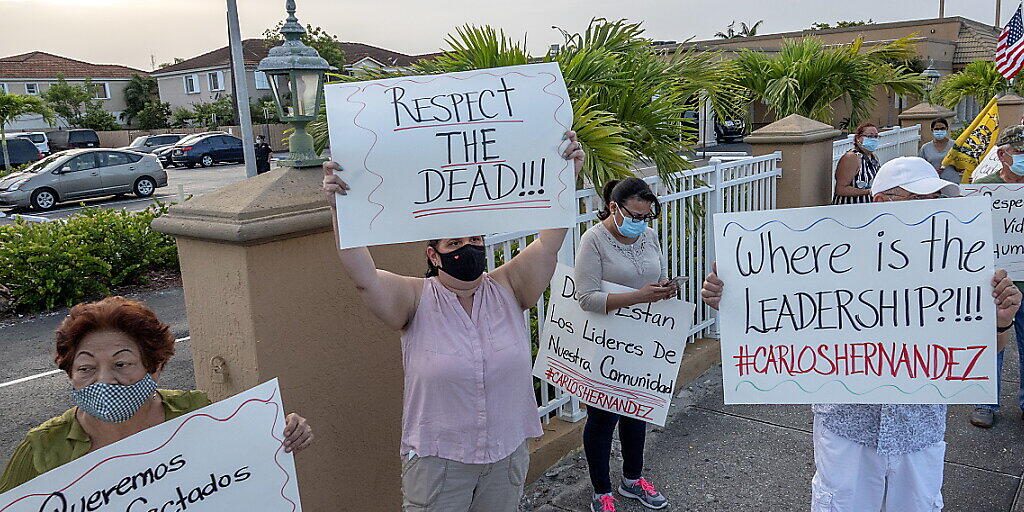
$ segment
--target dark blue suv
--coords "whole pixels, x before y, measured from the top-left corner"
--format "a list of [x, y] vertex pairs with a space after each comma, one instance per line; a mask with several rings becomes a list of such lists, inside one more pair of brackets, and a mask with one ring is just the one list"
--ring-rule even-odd
[[183, 165], [188, 168], [193, 168], [196, 164], [207, 167], [219, 162], [244, 162], [243, 147], [241, 138], [223, 134], [216, 134], [203, 137], [184, 145], [175, 146], [171, 152], [171, 161], [177, 165]]

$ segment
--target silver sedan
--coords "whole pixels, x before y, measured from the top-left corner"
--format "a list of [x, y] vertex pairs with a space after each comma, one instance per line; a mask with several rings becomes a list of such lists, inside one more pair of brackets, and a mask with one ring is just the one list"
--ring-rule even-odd
[[37, 162], [23, 170], [0, 178], [0, 207], [29, 207], [40, 210], [48, 210], [61, 202], [128, 193], [143, 197], [151, 196], [157, 188], [167, 186], [167, 175], [156, 156], [130, 151], [103, 149], [80, 149], [66, 151], [52, 155]]

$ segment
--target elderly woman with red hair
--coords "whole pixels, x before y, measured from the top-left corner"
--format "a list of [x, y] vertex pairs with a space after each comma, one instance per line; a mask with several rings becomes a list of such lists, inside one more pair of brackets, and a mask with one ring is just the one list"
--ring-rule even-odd
[[[97, 302], [76, 305], [56, 330], [55, 364], [69, 376], [75, 407], [31, 430], [16, 449], [0, 479], [0, 492], [5, 492], [48, 471], [149, 428], [209, 405], [211, 401], [204, 392], [156, 389], [160, 374], [174, 352], [174, 340], [168, 325], [161, 322], [152, 310], [143, 304], [120, 297], [110, 297]], [[307, 447], [314, 438], [306, 420], [294, 413], [287, 416], [284, 443], [286, 452], [297, 452]]]

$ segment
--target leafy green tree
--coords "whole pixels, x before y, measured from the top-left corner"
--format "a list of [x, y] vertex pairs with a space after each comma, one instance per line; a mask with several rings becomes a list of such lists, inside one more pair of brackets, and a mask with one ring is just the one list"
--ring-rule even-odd
[[235, 124], [235, 111], [232, 96], [227, 95], [210, 102], [193, 104], [192, 108], [193, 114], [193, 119], [197, 122], [211, 129], [214, 129], [219, 126]]
[[754, 36], [757, 35], [757, 30], [764, 20], [760, 20], [749, 27], [745, 22], [741, 22], [741, 28], [738, 32], [734, 29], [736, 22], [734, 19], [727, 27], [726, 32], [719, 32], [715, 34], [715, 38], [730, 39]]
[[91, 79], [86, 79], [85, 85], [72, 84], [68, 83], [62, 74], [57, 74], [57, 81], [39, 95], [47, 102], [52, 110], [68, 124], [74, 126], [78, 126], [91, 105], [95, 101]]
[[[301, 38], [301, 42], [317, 50], [320, 56], [326, 60], [330, 65], [335, 67], [340, 71], [345, 70], [346, 59], [344, 51], [340, 48], [340, 41], [337, 37], [318, 26], [306, 25], [306, 32]], [[264, 39], [270, 47], [282, 44], [285, 40], [279, 31], [285, 22], [281, 21], [275, 26], [264, 31]]]
[[276, 105], [272, 96], [266, 95], [250, 103], [250, 113], [253, 123], [260, 124], [278, 123]]
[[169, 103], [161, 102], [148, 102], [145, 106], [137, 115], [138, 127], [141, 129], [160, 129], [169, 127], [169, 119], [172, 114]]
[[178, 57], [174, 57], [171, 62], [164, 62], [158, 65], [156, 69], [160, 69], [168, 67], [185, 61], [186, 59]]
[[99, 131], [106, 131], [117, 130], [121, 128], [117, 121], [117, 118], [112, 114], [102, 109], [99, 105], [93, 104], [88, 109], [82, 117], [78, 125], [83, 128], [87, 128]]
[[54, 112], [44, 101], [34, 96], [0, 93], [0, 145], [2, 149], [5, 166], [11, 167], [6, 137], [6, 125], [12, 122], [17, 118], [24, 115], [34, 114], [41, 115], [48, 124], [54, 120]]
[[948, 75], [938, 84], [932, 95], [933, 101], [948, 108], [955, 108], [965, 97], [973, 97], [978, 103], [983, 105], [996, 95], [1005, 92], [1017, 92], [1021, 91], [1016, 78], [1012, 81], [1008, 81], [996, 70], [994, 62], [990, 61], [979, 60], [971, 63], [959, 72]]
[[812, 30], [823, 30], [835, 28], [844, 28], [848, 27], [861, 26], [873, 23], [873, 20], [870, 19], [866, 21], [839, 21], [834, 25], [827, 23], [815, 23], [809, 28]]
[[[535, 58], [527, 54], [525, 43], [513, 40], [503, 32], [490, 27], [463, 26], [447, 37], [448, 51], [433, 60], [421, 61], [402, 72], [368, 71], [369, 78], [380, 78], [405, 74], [432, 74], [524, 64], [540, 61], [555, 61], [560, 65], [574, 109], [573, 127], [589, 154], [582, 175], [599, 188], [608, 180], [632, 175], [631, 169], [640, 160], [651, 160], [664, 177], [691, 166], [681, 154], [689, 150], [683, 140], [680, 122], [685, 111], [707, 100], [724, 118], [733, 118], [746, 103], [743, 90], [737, 86], [729, 68], [717, 54], [692, 50], [666, 56], [655, 52], [639, 23], [593, 19], [584, 33], [562, 32], [565, 40], [558, 54]], [[325, 113], [321, 112], [319, 119], [308, 126], [318, 151], [325, 147], [328, 139]], [[331, 75], [334, 80], [346, 81], [367, 79], [365, 74], [359, 77]]]
[[920, 97], [927, 82], [920, 74], [891, 62], [911, 60], [914, 56], [913, 34], [887, 43], [864, 47], [861, 37], [850, 45], [826, 46], [820, 41], [811, 37], [784, 41], [778, 54], [768, 54], [744, 49], [731, 64], [735, 67], [738, 83], [765, 105], [779, 118], [793, 114], [797, 114], [834, 125], [835, 103], [841, 101], [848, 103], [852, 113], [846, 124], [848, 128], [855, 126], [868, 117], [875, 103], [874, 93], [877, 87], [884, 87], [896, 94]]
[[177, 107], [172, 110], [170, 123], [173, 128], [181, 128], [190, 127], [195, 121], [195, 115], [193, 111], [186, 107]]
[[126, 86], [124, 92], [124, 96], [126, 107], [120, 116], [122, 121], [128, 124], [133, 124], [136, 117], [146, 106], [154, 102], [158, 101], [158, 87], [156, 79], [148, 76], [133, 75], [129, 82]]

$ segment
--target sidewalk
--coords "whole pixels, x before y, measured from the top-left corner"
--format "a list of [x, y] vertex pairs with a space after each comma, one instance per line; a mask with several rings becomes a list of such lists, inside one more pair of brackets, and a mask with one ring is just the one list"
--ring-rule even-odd
[[[672, 501], [666, 510], [694, 512], [760, 511], [769, 512], [809, 511], [810, 481], [814, 471], [811, 436], [812, 414], [808, 405], [724, 405], [720, 366], [715, 366], [677, 393], [666, 428], [652, 427], [648, 434], [645, 475]], [[1000, 413], [993, 429], [983, 430], [969, 424], [970, 405], [951, 406], [947, 423], [947, 450], [943, 494], [947, 512], [999, 511], [1024, 512], [1024, 492], [1021, 487], [1024, 470], [1024, 425], [1016, 400], [1019, 377], [1015, 344], [1011, 343], [1006, 355]], [[523, 509], [539, 512], [587, 512], [592, 491], [582, 451], [567, 456], [526, 490]], [[619, 500], [619, 511], [636, 512], [647, 510], [630, 500]], [[614, 483], [620, 479], [621, 461], [615, 444], [612, 476]]]

